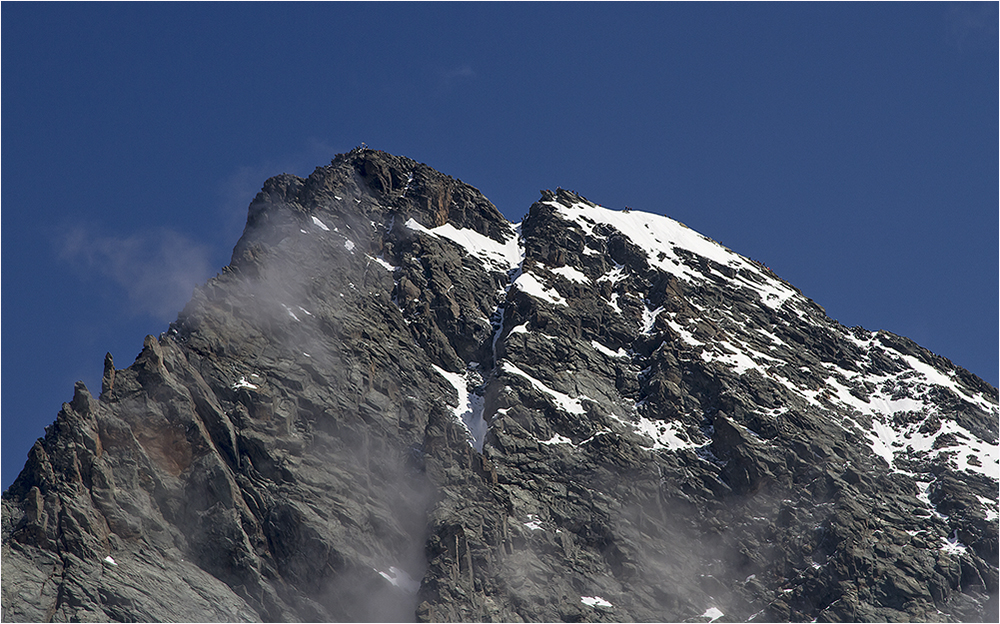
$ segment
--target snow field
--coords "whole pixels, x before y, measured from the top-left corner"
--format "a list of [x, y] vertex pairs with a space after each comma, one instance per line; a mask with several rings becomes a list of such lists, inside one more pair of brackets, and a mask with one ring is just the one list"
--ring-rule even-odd
[[[587, 234], [594, 236], [594, 224], [599, 223], [613, 227], [631, 240], [637, 246], [647, 252], [647, 260], [651, 266], [691, 281], [702, 281], [705, 277], [685, 265], [676, 250], [681, 249], [733, 268], [739, 272], [735, 278], [727, 278], [757, 292], [763, 304], [776, 309], [793, 297], [801, 295], [750, 261], [727, 249], [721, 245], [668, 217], [634, 210], [629, 212], [617, 211], [581, 202], [569, 207], [553, 200], [547, 203], [555, 208], [562, 217], [581, 226]], [[755, 280], [746, 279], [742, 273], [755, 275]]]

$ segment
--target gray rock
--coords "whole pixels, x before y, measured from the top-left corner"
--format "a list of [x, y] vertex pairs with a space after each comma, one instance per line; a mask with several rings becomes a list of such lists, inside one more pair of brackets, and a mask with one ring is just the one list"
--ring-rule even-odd
[[134, 364], [119, 370], [107, 355], [99, 401], [81, 384], [30, 452], [24, 469], [2, 498], [2, 617], [8, 621], [76, 620], [503, 621], [840, 621], [885, 620], [997, 621], [997, 389], [902, 337], [841, 326], [767, 268], [733, 254], [672, 221], [638, 212], [599, 211], [575, 192], [544, 191], [517, 231], [478, 190], [409, 159], [358, 148], [303, 179], [285, 174], [268, 180], [249, 208], [246, 229], [222, 273], [203, 285], [161, 338], [148, 337]]

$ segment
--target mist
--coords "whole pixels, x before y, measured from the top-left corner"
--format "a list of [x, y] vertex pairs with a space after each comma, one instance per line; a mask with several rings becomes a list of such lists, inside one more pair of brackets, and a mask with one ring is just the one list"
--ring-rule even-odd
[[157, 228], [149, 232], [120, 236], [105, 234], [89, 226], [78, 225], [69, 229], [55, 241], [59, 258], [81, 275], [85, 282], [98, 288], [109, 285], [122, 294], [130, 313], [149, 315], [160, 321], [170, 321], [190, 298], [196, 285], [203, 283], [216, 271], [210, 246], [169, 228]]

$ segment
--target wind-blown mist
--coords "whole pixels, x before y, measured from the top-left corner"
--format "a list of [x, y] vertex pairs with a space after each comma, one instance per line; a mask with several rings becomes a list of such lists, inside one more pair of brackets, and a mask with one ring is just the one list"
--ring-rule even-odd
[[185, 236], [171, 229], [159, 228], [147, 233], [135, 234], [125, 237], [103, 234], [85, 226], [77, 226], [68, 231], [57, 242], [60, 258], [71, 264], [91, 280], [109, 283], [124, 292], [130, 309], [133, 313], [150, 315], [164, 321], [172, 319], [190, 298], [194, 288], [215, 273], [209, 246]]
[[[425, 570], [428, 515], [435, 497], [423, 463], [421, 448], [423, 410], [409, 400], [398, 414], [390, 402], [421, 391], [400, 388], [402, 375], [382, 373], [386, 358], [371, 355], [376, 331], [353, 311], [375, 297], [388, 306], [393, 287], [392, 275], [366, 254], [373, 225], [364, 220], [344, 221], [332, 215], [305, 217], [281, 201], [263, 201], [269, 219], [248, 228], [222, 278], [199, 289], [180, 316], [176, 328], [199, 351], [204, 339], [212, 348], [236, 356], [229, 374], [238, 407], [235, 425], [248, 437], [274, 436], [274, 444], [249, 443], [239, 462], [243, 470], [279, 481], [295, 480], [299, 492], [260, 512], [269, 546], [269, 560], [298, 590], [281, 599], [312, 620], [394, 621], [413, 618], [420, 580]], [[205, 534], [192, 520], [193, 533]]]

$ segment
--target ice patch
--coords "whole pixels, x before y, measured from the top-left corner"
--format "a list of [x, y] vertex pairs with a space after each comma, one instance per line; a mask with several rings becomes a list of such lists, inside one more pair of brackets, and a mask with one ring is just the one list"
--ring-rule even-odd
[[344, 243], [344, 247], [350, 252], [353, 253], [353, 251], [355, 247], [355, 243], [349, 239], [345, 239]]

